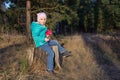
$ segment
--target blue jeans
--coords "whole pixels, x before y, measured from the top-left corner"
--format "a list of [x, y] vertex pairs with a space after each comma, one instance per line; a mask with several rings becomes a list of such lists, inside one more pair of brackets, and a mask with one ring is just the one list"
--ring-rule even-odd
[[52, 49], [51, 50], [51, 46], [55, 45], [58, 46], [58, 49], [60, 53], [62, 53], [66, 51], [65, 48], [64, 48], [55, 40], [51, 40], [49, 41], [45, 44], [39, 47], [40, 48], [44, 51], [47, 52], [48, 56], [47, 63], [47, 70], [50, 70], [48, 71], [53, 70], [54, 66], [54, 53]]

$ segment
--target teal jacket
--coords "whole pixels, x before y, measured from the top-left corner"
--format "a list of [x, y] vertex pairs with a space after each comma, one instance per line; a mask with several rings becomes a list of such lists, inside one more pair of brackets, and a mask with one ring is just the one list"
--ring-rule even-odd
[[46, 43], [45, 40], [46, 35], [47, 27], [42, 25], [37, 22], [32, 22], [30, 26], [31, 32], [32, 33], [32, 37], [34, 41], [36, 47], [39, 47], [45, 44]]

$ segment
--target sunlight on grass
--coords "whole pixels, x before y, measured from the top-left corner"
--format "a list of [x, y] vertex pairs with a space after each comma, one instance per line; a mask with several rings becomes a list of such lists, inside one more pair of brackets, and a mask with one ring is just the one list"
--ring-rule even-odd
[[[113, 72], [111, 74], [114, 79], [118, 79], [120, 77], [112, 74], [115, 73], [118, 75], [119, 71], [116, 70], [120, 68], [119, 60], [117, 55], [113, 50], [112, 45], [103, 41], [101, 38], [101, 36], [84, 35], [81, 34], [81, 35], [68, 36], [64, 37], [59, 41], [65, 44], [64, 45], [64, 46], [67, 50], [72, 51], [72, 56], [67, 58], [63, 58], [62, 68], [62, 72], [58, 72], [57, 76], [49, 76], [46, 72], [46, 65], [42, 62], [39, 60], [35, 61], [32, 66], [29, 66], [26, 60], [27, 49], [32, 46], [24, 44], [25, 39], [24, 36], [19, 35], [13, 36], [15, 35], [7, 36], [9, 35], [4, 35], [0, 36], [0, 41], [2, 41], [0, 47], [0, 52], [2, 52], [2, 54], [0, 54], [1, 61], [0, 62], [0, 80], [16, 80], [14, 79], [21, 80], [110, 80], [111, 78], [109, 74], [108, 73], [109, 71]], [[98, 42], [99, 40], [99, 44]]]

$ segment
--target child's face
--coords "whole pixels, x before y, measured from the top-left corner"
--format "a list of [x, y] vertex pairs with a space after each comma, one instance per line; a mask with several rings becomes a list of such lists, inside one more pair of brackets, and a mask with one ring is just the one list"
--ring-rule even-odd
[[46, 21], [46, 17], [40, 17], [39, 19], [39, 23], [43, 25], [45, 25]]

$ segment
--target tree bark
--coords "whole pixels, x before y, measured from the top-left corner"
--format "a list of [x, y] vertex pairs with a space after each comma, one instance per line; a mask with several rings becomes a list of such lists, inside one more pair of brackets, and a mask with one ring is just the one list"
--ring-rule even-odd
[[30, 41], [31, 39], [31, 33], [30, 29], [31, 17], [31, 2], [32, 1], [28, 0], [26, 2], [26, 24], [27, 36]]

